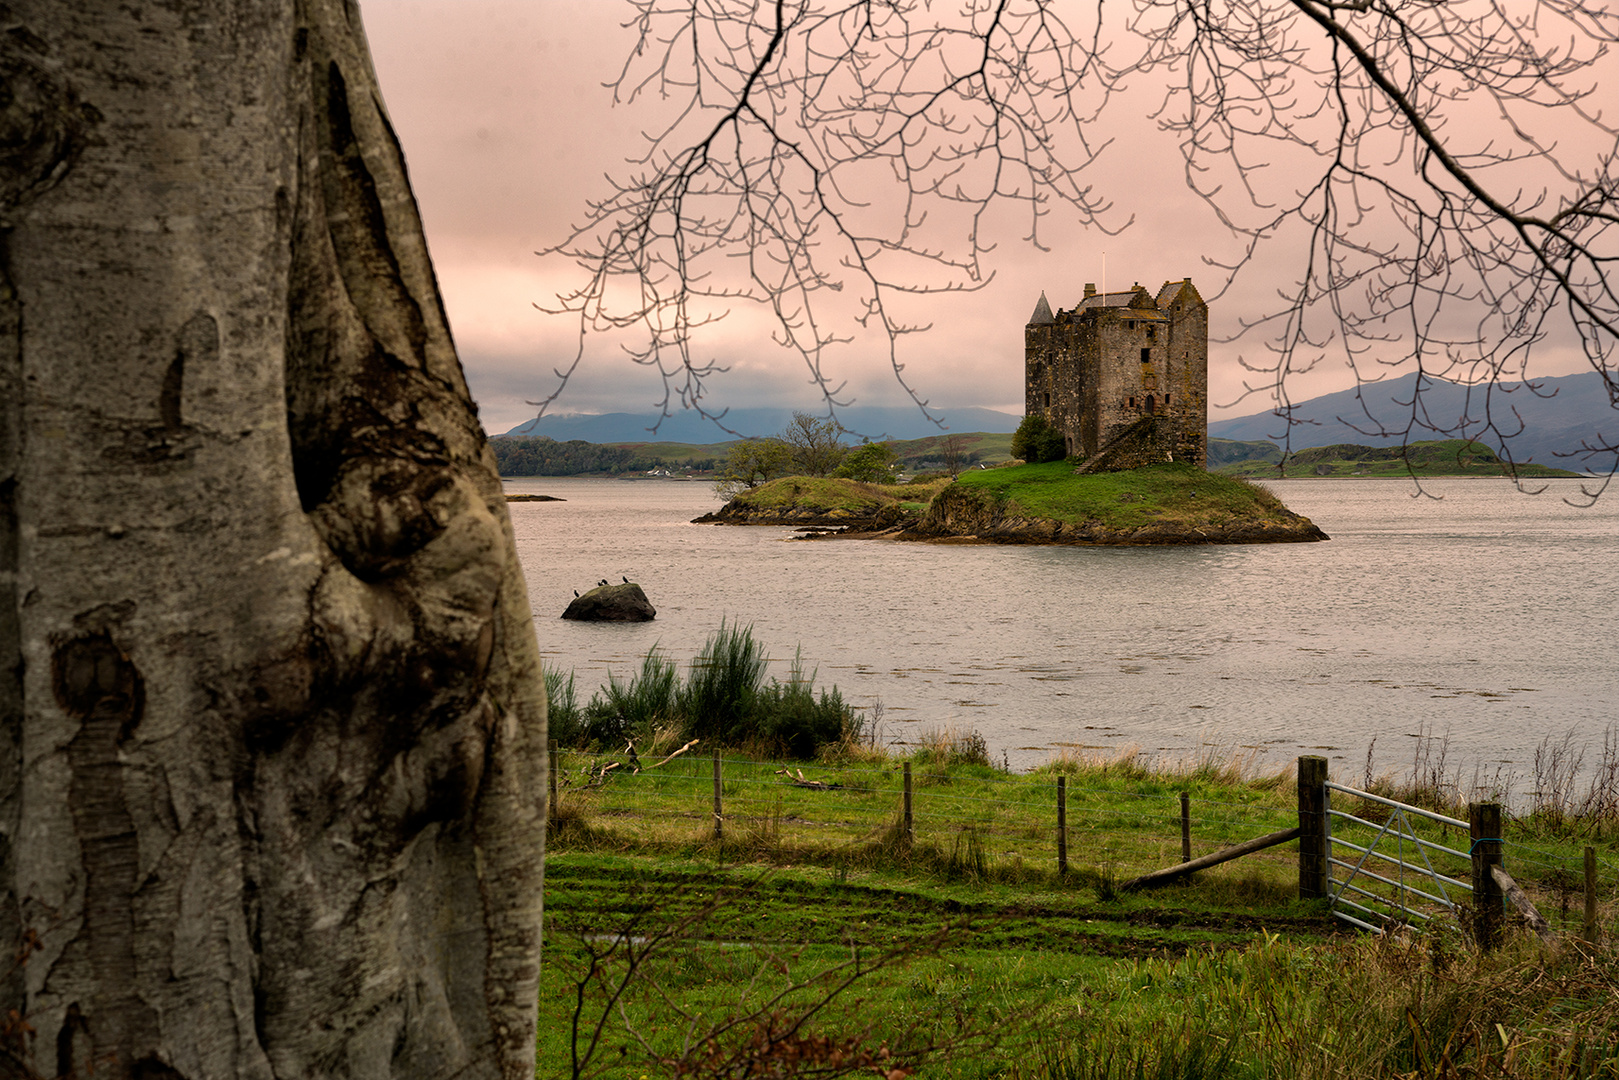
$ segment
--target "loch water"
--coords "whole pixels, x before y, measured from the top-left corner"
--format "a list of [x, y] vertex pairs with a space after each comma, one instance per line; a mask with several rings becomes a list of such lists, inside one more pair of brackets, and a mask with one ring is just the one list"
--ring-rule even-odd
[[[1060, 747], [1125, 748], [1181, 759], [1206, 747], [1249, 749], [1269, 763], [1321, 752], [1353, 783], [1372, 752], [1376, 771], [1407, 771], [1423, 738], [1438, 741], [1461, 776], [1515, 774], [1522, 789], [1542, 740], [1566, 740], [1593, 765], [1619, 716], [1619, 490], [1581, 509], [1578, 480], [1550, 481], [1539, 494], [1522, 493], [1506, 480], [1427, 480], [1421, 493], [1407, 480], [1284, 480], [1269, 486], [1332, 537], [1323, 543], [1153, 548], [942, 545], [850, 540], [795, 541], [786, 528], [695, 525], [690, 520], [719, 506], [709, 483], [525, 478], [506, 481], [508, 493], [550, 494], [565, 501], [510, 504], [545, 664], [575, 674], [582, 701], [608, 677], [630, 678], [649, 649], [658, 648], [684, 668], [723, 619], [750, 625], [772, 657], [771, 674], [785, 680], [796, 650], [820, 686], [834, 684], [857, 707], [881, 706], [883, 737], [906, 742], [927, 729], [976, 730], [1014, 770], [1039, 764]], [[659, 613], [649, 624], [589, 624], [560, 619], [573, 593], [622, 576], [641, 584]]]

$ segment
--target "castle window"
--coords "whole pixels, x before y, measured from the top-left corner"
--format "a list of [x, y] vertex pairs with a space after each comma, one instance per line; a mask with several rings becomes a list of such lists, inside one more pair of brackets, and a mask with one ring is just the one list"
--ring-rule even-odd
[[1128, 401], [1128, 407], [1133, 408], [1136, 406], [1136, 400], [1134, 396], [1131, 396]]
[[1170, 406], [1170, 396], [1166, 393], [1164, 396], [1163, 403], [1166, 409]]
[[1146, 340], [1150, 343], [1156, 342], [1156, 327], [1148, 325], [1146, 332]]
[[1149, 364], [1151, 361], [1151, 348], [1142, 348], [1140, 351], [1140, 362], [1143, 364]]
[[1049, 392], [1044, 393], [1044, 407], [1049, 408], [1051, 404], [1051, 397]]

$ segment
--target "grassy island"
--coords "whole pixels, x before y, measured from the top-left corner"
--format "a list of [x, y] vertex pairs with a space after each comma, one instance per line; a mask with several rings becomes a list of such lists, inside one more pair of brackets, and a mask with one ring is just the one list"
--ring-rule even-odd
[[947, 477], [909, 484], [872, 484], [845, 478], [792, 476], [773, 479], [735, 495], [720, 511], [695, 519], [700, 522], [725, 524], [846, 526], [867, 529], [890, 528], [921, 516], [936, 495], [950, 483]]
[[1272, 493], [1257, 484], [1214, 474], [1190, 465], [1172, 463], [1129, 471], [1076, 475], [1070, 462], [1053, 462], [968, 473], [936, 499], [916, 530], [925, 535], [968, 535], [999, 542], [1113, 543], [1188, 543], [1326, 539], [1308, 520], [1289, 511]]
[[915, 540], [966, 540], [990, 543], [1124, 544], [1239, 543], [1326, 540], [1326, 536], [1307, 519], [1290, 512], [1269, 490], [1243, 479], [1212, 474], [1195, 466], [1171, 463], [1123, 472], [1077, 475], [1071, 461], [967, 471], [953, 482], [943, 478], [920, 485], [880, 485], [833, 478], [785, 477], [736, 495], [722, 510], [697, 520], [713, 523], [841, 526], [865, 532], [894, 530], [900, 538]]

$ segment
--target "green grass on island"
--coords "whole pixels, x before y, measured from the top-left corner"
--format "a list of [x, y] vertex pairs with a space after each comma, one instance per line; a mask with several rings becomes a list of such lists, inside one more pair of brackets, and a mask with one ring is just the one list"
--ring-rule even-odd
[[918, 514], [949, 481], [949, 477], [941, 477], [915, 484], [873, 484], [844, 478], [789, 476], [770, 480], [736, 495], [729, 501], [737, 507], [758, 511], [806, 510], [829, 515], [867, 515], [885, 507], [897, 505]]
[[1073, 462], [1061, 461], [963, 473], [956, 486], [979, 494], [1001, 507], [1007, 515], [1054, 520], [1073, 525], [1093, 523], [1110, 530], [1129, 530], [1153, 525], [1191, 528], [1273, 518], [1287, 514], [1282, 502], [1265, 488], [1247, 481], [1208, 472], [1193, 465], [1173, 463], [1120, 472], [1075, 476]]
[[1048, 520], [1118, 535], [1145, 528], [1193, 533], [1198, 529], [1220, 529], [1235, 525], [1296, 520], [1270, 491], [1246, 480], [1218, 475], [1189, 465], [1171, 464], [1115, 473], [1077, 475], [1072, 461], [965, 471], [953, 482], [945, 476], [914, 484], [878, 485], [837, 478], [787, 477], [769, 481], [732, 498], [729, 513], [757, 517], [796, 512], [823, 515], [828, 519], [880, 519], [884, 522], [921, 522], [935, 499], [947, 492], [955, 512], [964, 507], [983, 519], [973, 529], [983, 531], [990, 516]]
[[[1457, 439], [1413, 442], [1406, 446], [1372, 447], [1355, 444], [1339, 444], [1298, 450], [1284, 458], [1280, 447], [1268, 442], [1237, 442], [1209, 439], [1211, 464], [1222, 459], [1227, 463], [1212, 466], [1221, 474], [1259, 479], [1337, 477], [1347, 478], [1454, 477], [1501, 477], [1510, 473], [1522, 478], [1578, 477], [1580, 473], [1536, 463], [1508, 463], [1485, 445], [1471, 440]], [[1244, 460], [1230, 460], [1234, 454], [1244, 454]]]

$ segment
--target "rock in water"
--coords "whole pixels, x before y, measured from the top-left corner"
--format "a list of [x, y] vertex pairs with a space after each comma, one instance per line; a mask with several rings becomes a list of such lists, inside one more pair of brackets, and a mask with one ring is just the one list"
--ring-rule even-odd
[[613, 621], [632, 622], [649, 621], [655, 618], [656, 612], [639, 585], [634, 583], [599, 586], [572, 600], [561, 618], [588, 621]]

